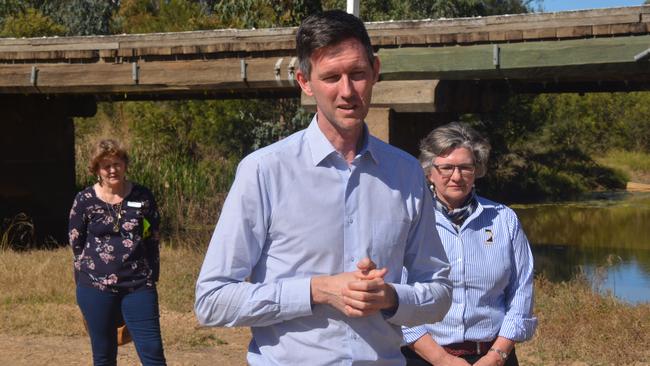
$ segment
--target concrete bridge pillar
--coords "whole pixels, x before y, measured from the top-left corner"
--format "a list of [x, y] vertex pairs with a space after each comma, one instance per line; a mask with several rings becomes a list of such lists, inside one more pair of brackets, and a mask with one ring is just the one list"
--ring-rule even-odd
[[[75, 194], [74, 126], [72, 117], [95, 115], [96, 105], [93, 98], [25, 96], [5, 95], [0, 97], [0, 110], [3, 114], [1, 126], [3, 132], [0, 136], [0, 154], [2, 158], [0, 165], [0, 216], [2, 231], [14, 235], [20, 234], [21, 238], [14, 237], [14, 243], [19, 246], [38, 245], [54, 240], [60, 243], [67, 243], [67, 223], [70, 206]], [[32, 221], [34, 230], [30, 231], [29, 225], [12, 223], [20, 213], [26, 214]]]
[[417, 157], [419, 156], [419, 142], [424, 137], [433, 129], [439, 126], [457, 119], [457, 115], [452, 113], [414, 112], [396, 112], [389, 108], [371, 108], [367, 117], [366, 122], [372, 135]]

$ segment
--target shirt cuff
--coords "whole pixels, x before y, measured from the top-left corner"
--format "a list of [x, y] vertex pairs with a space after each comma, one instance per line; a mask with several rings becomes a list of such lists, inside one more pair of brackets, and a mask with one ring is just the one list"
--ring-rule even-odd
[[412, 287], [408, 285], [398, 284], [392, 284], [396, 292], [398, 301], [398, 307], [392, 316], [386, 320], [390, 322], [390, 323], [398, 325], [406, 325], [410, 324], [410, 320], [416, 310], [415, 298]]
[[503, 321], [498, 335], [516, 342], [522, 342], [531, 339], [537, 326], [537, 317], [525, 318], [519, 318], [515, 319], [511, 317], [506, 316]]
[[403, 344], [411, 344], [413, 343], [423, 336], [428, 333], [425, 326], [418, 326], [414, 327], [402, 327], [403, 335]]
[[311, 301], [311, 280], [308, 276], [307, 278], [290, 279], [284, 280], [281, 283], [280, 303], [281, 307], [281, 313], [283, 314], [283, 318], [288, 319], [294, 318], [302, 316], [307, 316], [312, 314]]

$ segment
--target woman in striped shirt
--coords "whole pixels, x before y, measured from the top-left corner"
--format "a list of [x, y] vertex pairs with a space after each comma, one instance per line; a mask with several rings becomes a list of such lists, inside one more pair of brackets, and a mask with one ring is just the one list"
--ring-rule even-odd
[[474, 194], [474, 180], [485, 175], [490, 148], [489, 142], [466, 124], [454, 122], [433, 130], [420, 144], [420, 160], [432, 190], [436, 214], [436, 227], [451, 265], [450, 279], [453, 283], [452, 306], [442, 322], [404, 329], [404, 340], [407, 345], [401, 349], [410, 365], [519, 365], [514, 350], [515, 343], [531, 339], [538, 321], [533, 315], [533, 258], [527, 238], [514, 211], [502, 204], [491, 201]]

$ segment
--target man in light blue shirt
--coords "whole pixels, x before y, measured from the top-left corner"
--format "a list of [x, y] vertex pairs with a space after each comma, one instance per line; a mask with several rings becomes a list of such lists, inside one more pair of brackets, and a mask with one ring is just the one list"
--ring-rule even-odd
[[[209, 326], [250, 326], [253, 334], [248, 353], [248, 363], [254, 365], [401, 365], [405, 363], [400, 351], [402, 335], [400, 325], [412, 326], [441, 320], [450, 306], [451, 283], [447, 278], [449, 267], [436, 230], [431, 198], [419, 163], [409, 155], [369, 135], [363, 119], [367, 116], [373, 86], [379, 75], [379, 60], [375, 58], [363, 22], [339, 10], [308, 17], [299, 28], [296, 38], [300, 67], [296, 77], [304, 92], [316, 99], [317, 113], [308, 128], [248, 156], [242, 160], [213, 235], [197, 282], [195, 312], [200, 323]], [[399, 284], [403, 265], [410, 275], [405, 284]]]

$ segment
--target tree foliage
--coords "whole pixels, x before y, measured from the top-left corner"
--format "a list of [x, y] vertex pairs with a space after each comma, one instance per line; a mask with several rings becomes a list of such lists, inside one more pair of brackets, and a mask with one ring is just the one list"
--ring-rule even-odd
[[[408, 19], [447, 18], [481, 16], [500, 14], [513, 14], [529, 12], [538, 1], [534, 0], [369, 0], [360, 2], [360, 17], [366, 21], [376, 21]], [[323, 0], [323, 9], [345, 9], [347, 0]]]
[[57, 1], [45, 0], [27, 0], [23, 1], [11, 0], [0, 0], [0, 22], [4, 35], [28, 37], [62, 35], [92, 35], [107, 34], [111, 32], [110, 25], [111, 17], [119, 5], [119, 0], [61, 0]]
[[2, 29], [0, 32], [0, 36], [5, 37], [28, 37], [51, 36], [62, 35], [66, 34], [67, 30], [63, 25], [57, 23], [47, 16], [43, 14], [38, 10], [30, 7], [14, 14], [10, 15], [3, 19]]
[[630, 93], [548, 94], [514, 97], [496, 114], [474, 122], [491, 140], [493, 151], [489, 174], [479, 185], [489, 196], [508, 201], [524, 201], [546, 199], [567, 199], [587, 191], [605, 188], [624, 188], [626, 178], [620, 172], [598, 165], [594, 160], [613, 150], [650, 152], [650, 94], [643, 92]]
[[111, 33], [110, 23], [113, 13], [119, 8], [119, 0], [62, 0], [58, 1], [44, 1], [39, 8], [42, 12], [67, 29], [66, 35], [103, 35]]
[[218, 22], [208, 13], [206, 5], [200, 2], [180, 0], [122, 0], [120, 4], [119, 10], [113, 18], [112, 28], [114, 33], [142, 33], [165, 32], [174, 32], [195, 30], [212, 29], [218, 27]]
[[214, 6], [214, 14], [223, 26], [229, 28], [263, 28], [278, 27], [297, 26], [304, 17], [310, 14], [322, 11], [321, 0], [222, 0], [216, 2]]
[[[563, 199], [586, 190], [602, 187], [619, 187], [623, 179], [619, 174], [595, 164], [593, 158], [611, 149], [632, 150], [650, 152], [650, 96], [646, 93], [604, 93], [581, 95], [514, 96], [499, 112], [492, 115], [463, 117], [489, 136], [493, 149], [490, 172], [478, 185], [489, 196], [504, 200]], [[117, 121], [124, 138], [132, 140], [140, 178], [157, 190], [175, 189], [173, 196], [177, 198], [190, 191], [197, 197], [204, 192], [191, 186], [190, 181], [201, 187], [216, 183], [208, 178], [217, 171], [229, 178], [236, 161], [251, 151], [271, 143], [305, 126], [310, 118], [295, 99], [277, 100], [235, 100], [107, 103], [101, 105], [97, 118], [77, 123], [79, 133], [92, 133], [90, 126], [106, 120]], [[35, 36], [165, 32], [223, 28], [255, 28], [297, 26], [306, 15], [333, 8], [346, 9], [345, 0], [14, 0], [0, 0], [0, 31], [2, 36]], [[359, 14], [364, 21], [480, 16], [529, 12], [540, 7], [542, 0], [363, 0]], [[228, 179], [219, 182], [219, 190], [227, 190]]]

